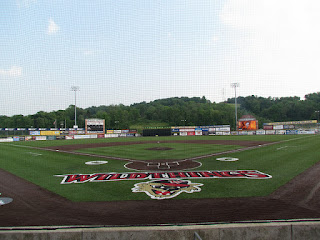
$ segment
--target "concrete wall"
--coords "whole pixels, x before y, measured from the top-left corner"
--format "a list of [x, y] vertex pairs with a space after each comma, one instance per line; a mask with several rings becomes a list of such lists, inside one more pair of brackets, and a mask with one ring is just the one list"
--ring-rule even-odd
[[150, 239], [154, 240], [161, 239], [167, 240], [171, 239], [178, 240], [199, 240], [199, 238], [195, 238], [195, 232], [203, 240], [228, 240], [243, 239], [247, 240], [256, 239], [262, 240], [267, 239], [278, 240], [307, 240], [320, 239], [320, 222], [310, 222], [289, 222], [273, 223], [227, 224], [207, 225], [185, 226], [170, 226], [148, 227], [123, 227], [101, 228], [94, 228], [90, 227], [78, 228], [74, 227], [69, 229], [64, 228], [56, 229], [52, 228], [47, 230], [36, 230], [31, 227], [26, 230], [19, 230], [19, 228], [12, 228], [10, 229], [0, 228], [0, 240], [4, 239], [13, 240], [34, 240], [38, 239], [45, 240], [61, 240], [65, 239], [72, 240], [100, 240], [104, 239], [111, 240], [127, 239], [138, 240]]

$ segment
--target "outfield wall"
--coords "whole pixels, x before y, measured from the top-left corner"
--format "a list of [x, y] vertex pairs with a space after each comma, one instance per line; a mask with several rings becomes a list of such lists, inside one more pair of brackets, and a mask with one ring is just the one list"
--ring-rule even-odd
[[265, 240], [307, 240], [320, 239], [320, 222], [316, 221], [304, 221], [299, 222], [282, 222], [260, 223], [221, 224], [211, 225], [167, 226], [145, 227], [113, 227], [105, 228], [85, 226], [81, 228], [71, 227], [58, 228], [50, 227], [44, 227], [43, 230], [39, 227], [32, 227], [21, 230], [18, 230], [22, 228], [13, 228], [9, 230], [0, 228], [0, 239], [27, 239], [31, 240], [40, 239], [44, 240], [55, 239], [81, 240], [96, 239], [100, 239], [113, 240], [117, 239], [145, 240], [149, 239], [156, 240], [160, 239], [191, 240], [197, 239], [208, 240], [249, 240], [254, 239]]

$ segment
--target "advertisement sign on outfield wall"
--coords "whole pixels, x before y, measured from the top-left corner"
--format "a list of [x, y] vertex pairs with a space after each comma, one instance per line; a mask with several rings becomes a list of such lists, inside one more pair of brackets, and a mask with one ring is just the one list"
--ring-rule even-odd
[[315, 134], [316, 133], [315, 130], [300, 130], [299, 129], [298, 134]]
[[230, 132], [230, 127], [219, 127], [214, 130], [217, 132]]
[[30, 130], [29, 135], [34, 136], [40, 135], [40, 131], [31, 131]]
[[97, 134], [97, 138], [105, 138], [105, 134]]
[[179, 130], [181, 131], [179, 132], [193, 132], [196, 130], [193, 128], [184, 128]]
[[7, 138], [0, 138], [0, 142], [13, 142], [13, 138], [11, 137]]
[[296, 130], [286, 130], [286, 134], [291, 135], [298, 134], [298, 131]]
[[40, 135], [45, 136], [59, 136], [60, 135], [60, 131], [40, 131]]
[[105, 134], [105, 138], [115, 138], [120, 136], [117, 134]]
[[293, 129], [296, 127], [293, 125], [283, 125], [283, 128], [286, 129]]
[[263, 128], [265, 130], [273, 130], [273, 126], [271, 125], [264, 125]]
[[265, 130], [260, 130], [262, 129], [256, 131], [256, 135], [265, 135]]
[[248, 131], [240, 131], [239, 130], [238, 135], [248, 135]]
[[268, 123], [264, 123], [264, 125], [293, 125], [308, 124], [316, 124], [317, 122], [317, 120], [307, 120], [303, 121], [298, 121], [282, 122], [276, 122]]
[[283, 129], [283, 125], [276, 125], [272, 127], [274, 128], [272, 129], [277, 130], [282, 130]]
[[275, 135], [276, 133], [276, 131], [274, 130], [266, 130], [266, 135]]
[[40, 141], [48, 140], [47, 139], [47, 137], [45, 136], [35, 136], [35, 140]]
[[20, 137], [18, 136], [14, 136], [13, 139], [13, 141], [20, 141]]
[[276, 134], [279, 135], [285, 135], [286, 134], [286, 130], [276, 130]]
[[56, 140], [56, 136], [47, 136], [47, 140]]

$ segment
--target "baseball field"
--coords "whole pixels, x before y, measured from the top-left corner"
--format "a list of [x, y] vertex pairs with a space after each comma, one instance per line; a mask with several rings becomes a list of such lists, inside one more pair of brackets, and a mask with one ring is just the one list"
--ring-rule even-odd
[[264, 135], [262, 136], [207, 136], [181, 137], [151, 137], [73, 140], [16, 142], [0, 144], [0, 197], [13, 199], [10, 203], [1, 205], [0, 220], [2, 226], [100, 225], [139, 225], [245, 221], [314, 218], [320, 218], [320, 187], [318, 175], [320, 168], [320, 135]]

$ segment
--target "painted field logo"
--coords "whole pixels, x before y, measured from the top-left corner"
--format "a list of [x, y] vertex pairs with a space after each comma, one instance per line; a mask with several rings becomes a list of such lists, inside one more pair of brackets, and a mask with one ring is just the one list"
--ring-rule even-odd
[[132, 187], [132, 192], [144, 192], [153, 199], [157, 199], [159, 200], [173, 198], [180, 194], [180, 193], [184, 192], [188, 193], [199, 192], [201, 191], [200, 186], [204, 185], [203, 184], [197, 183], [192, 183], [191, 181], [187, 180], [157, 180], [153, 181], [145, 182], [135, 184], [133, 189]]
[[112, 181], [135, 180], [147, 180], [145, 179], [154, 180], [160, 180], [167, 179], [165, 180], [182, 179], [189, 179], [212, 178], [236, 178], [259, 179], [267, 179], [272, 177], [271, 175], [260, 172], [256, 170], [225, 170], [223, 171], [198, 171], [176, 172], [150, 172], [117, 173], [104, 173], [82, 174], [76, 174], [54, 175], [57, 177], [63, 177], [61, 184], [83, 183], [88, 182], [107, 182]]

